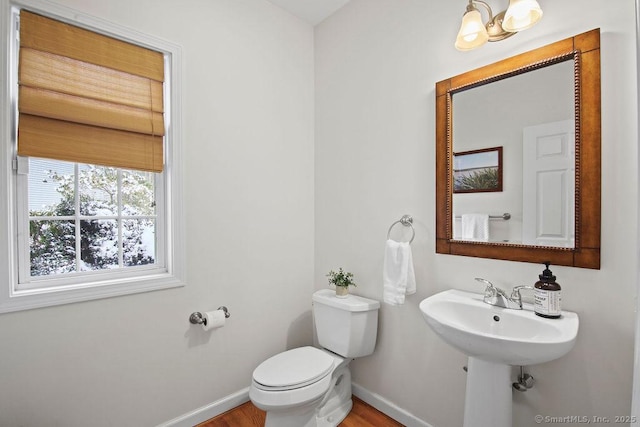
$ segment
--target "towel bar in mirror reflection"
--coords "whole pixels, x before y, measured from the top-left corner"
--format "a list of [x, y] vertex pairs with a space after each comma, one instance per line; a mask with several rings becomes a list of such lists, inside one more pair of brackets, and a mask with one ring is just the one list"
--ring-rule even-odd
[[[511, 218], [511, 214], [509, 213], [505, 213], [501, 215], [489, 215], [488, 217], [489, 219], [493, 219], [510, 220]], [[458, 215], [454, 217], [457, 219], [462, 219], [462, 215]]]

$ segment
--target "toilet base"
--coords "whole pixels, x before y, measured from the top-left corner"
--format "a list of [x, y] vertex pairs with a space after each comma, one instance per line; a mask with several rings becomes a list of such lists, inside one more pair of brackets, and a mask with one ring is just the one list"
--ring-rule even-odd
[[333, 380], [335, 385], [325, 397], [325, 401], [317, 411], [316, 422], [314, 426], [321, 427], [335, 427], [344, 420], [353, 407], [351, 384], [351, 375], [347, 363], [335, 370]]
[[297, 408], [291, 408], [282, 411], [274, 410], [267, 411], [265, 423], [265, 427], [336, 427], [343, 421], [351, 410], [353, 405], [351, 397], [351, 375], [348, 366], [349, 360], [347, 360], [332, 373], [332, 385], [326, 395], [320, 399]]
[[317, 427], [316, 416], [316, 410], [315, 405], [310, 404], [301, 407], [290, 409], [286, 411], [267, 411], [265, 423], [265, 427]]

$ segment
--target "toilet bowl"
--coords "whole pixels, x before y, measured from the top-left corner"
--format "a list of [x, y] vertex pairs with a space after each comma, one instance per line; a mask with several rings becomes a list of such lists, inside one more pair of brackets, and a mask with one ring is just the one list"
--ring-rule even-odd
[[263, 362], [254, 370], [250, 390], [250, 398], [254, 405], [267, 412], [265, 427], [335, 427], [344, 419], [352, 408], [350, 363], [353, 358], [371, 354], [375, 346], [377, 331], [377, 318], [380, 302], [353, 295], [346, 298], [337, 298], [332, 290], [322, 290], [313, 294], [313, 314], [319, 342], [323, 349], [308, 346], [292, 349], [271, 357]]
[[[250, 393], [250, 398], [257, 407], [267, 412], [267, 421], [264, 426], [295, 427], [330, 426], [333, 420], [342, 420], [351, 409], [351, 378], [348, 366], [350, 361], [330, 352], [312, 347], [301, 347], [281, 353], [266, 360], [254, 371]], [[322, 414], [315, 413], [321, 406], [324, 410]]]

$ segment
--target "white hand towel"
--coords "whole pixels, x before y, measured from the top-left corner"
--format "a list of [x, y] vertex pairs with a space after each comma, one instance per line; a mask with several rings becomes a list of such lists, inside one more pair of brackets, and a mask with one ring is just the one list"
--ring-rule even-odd
[[462, 214], [462, 239], [476, 240], [481, 241], [489, 241], [489, 214]]
[[414, 268], [411, 247], [409, 243], [406, 243], [406, 248], [408, 260], [408, 264], [407, 283], [405, 294], [410, 295], [416, 293], [416, 284]]
[[416, 293], [416, 284], [410, 244], [407, 242], [397, 242], [388, 238], [385, 248], [383, 271], [383, 298], [384, 302], [392, 305], [400, 305], [404, 303], [405, 299], [405, 295]]

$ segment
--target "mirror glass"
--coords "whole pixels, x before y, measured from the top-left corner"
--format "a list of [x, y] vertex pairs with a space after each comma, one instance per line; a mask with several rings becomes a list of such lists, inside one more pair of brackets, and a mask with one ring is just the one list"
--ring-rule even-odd
[[[455, 93], [452, 97], [452, 126], [454, 161], [454, 191], [452, 205], [453, 240], [474, 240], [528, 245], [573, 248], [575, 239], [575, 115], [574, 62], [569, 60]], [[501, 184], [500, 191], [475, 190], [455, 191], [457, 180], [463, 176], [470, 182], [466, 186], [476, 185], [481, 186], [497, 172], [497, 168], [483, 164], [479, 154], [476, 161], [456, 154], [492, 149], [497, 147], [502, 151]], [[470, 159], [464, 164], [456, 163], [457, 157]]]
[[436, 177], [436, 253], [538, 263], [600, 269], [601, 193], [601, 146], [600, 29], [595, 29], [437, 82], [435, 89], [436, 115], [435, 173]]

